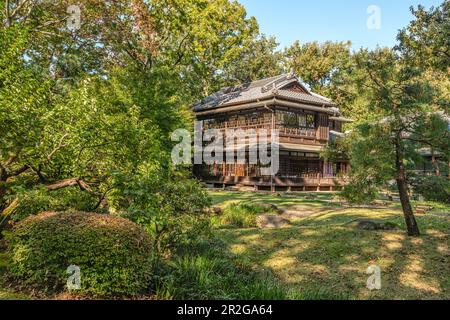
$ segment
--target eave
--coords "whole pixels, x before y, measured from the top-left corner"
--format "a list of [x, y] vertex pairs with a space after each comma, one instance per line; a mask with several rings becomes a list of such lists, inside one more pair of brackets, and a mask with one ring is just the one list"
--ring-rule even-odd
[[274, 97], [266, 100], [251, 101], [247, 103], [243, 103], [238, 105], [222, 106], [217, 108], [201, 111], [196, 112], [197, 117], [198, 116], [214, 115], [233, 112], [251, 109], [264, 107], [279, 106], [283, 106], [287, 107], [296, 108], [300, 110], [305, 110], [318, 112], [330, 114], [335, 116], [335, 111], [331, 109], [324, 104], [323, 105], [307, 104], [298, 102], [294, 102], [291, 100], [287, 100]]
[[331, 120], [340, 122], [345, 123], [352, 123], [355, 122], [351, 119], [350, 119], [343, 117], [330, 117], [329, 119]]

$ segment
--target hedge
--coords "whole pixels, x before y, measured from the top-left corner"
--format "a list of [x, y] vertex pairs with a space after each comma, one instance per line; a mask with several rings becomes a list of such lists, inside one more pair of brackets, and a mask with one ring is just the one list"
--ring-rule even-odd
[[139, 294], [149, 287], [152, 275], [152, 240], [146, 232], [136, 224], [126, 219], [108, 215], [80, 212], [66, 212], [62, 213], [46, 212], [26, 219], [17, 224], [7, 237], [9, 260], [9, 271], [12, 276], [25, 284], [32, 285], [45, 291], [59, 292], [67, 290], [68, 272], [68, 266], [76, 266], [80, 268], [81, 278], [81, 287], [76, 293], [100, 296], [127, 295]]

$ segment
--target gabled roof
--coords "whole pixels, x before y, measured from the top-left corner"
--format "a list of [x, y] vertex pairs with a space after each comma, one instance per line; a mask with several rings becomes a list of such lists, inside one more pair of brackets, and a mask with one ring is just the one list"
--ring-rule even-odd
[[[259, 80], [239, 86], [222, 88], [221, 90], [205, 98], [193, 106], [194, 111], [198, 112], [225, 107], [254, 102], [274, 98], [279, 98], [296, 102], [321, 106], [333, 107], [334, 105], [331, 100], [310, 91], [303, 85], [295, 75], [291, 74], [285, 74], [278, 76]], [[289, 86], [295, 84], [302, 90], [288, 90]]]

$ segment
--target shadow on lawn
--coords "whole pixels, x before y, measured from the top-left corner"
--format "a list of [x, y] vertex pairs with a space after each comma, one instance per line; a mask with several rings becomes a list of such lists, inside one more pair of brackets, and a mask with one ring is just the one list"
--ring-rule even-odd
[[326, 201], [330, 200], [336, 195], [332, 193], [318, 193], [284, 194], [260, 193], [238, 192], [220, 191], [210, 192], [213, 204], [214, 205], [226, 205], [232, 202], [266, 203], [270, 203], [279, 206], [288, 206], [298, 204], [309, 204], [318, 206], [329, 205]]
[[[274, 230], [244, 230], [224, 231], [230, 250], [245, 262], [273, 272], [280, 282], [298, 290], [320, 290], [320, 288], [327, 288], [351, 298], [362, 299], [450, 299], [450, 286], [448, 278], [450, 265], [448, 249], [448, 236], [440, 234], [424, 236], [420, 238], [408, 238], [402, 231], [382, 232], [361, 231], [348, 227], [328, 226], [309, 228], [300, 228], [296, 227]], [[369, 276], [365, 271], [372, 264], [380, 266], [382, 273], [382, 291], [370, 291], [364, 287]]]
[[349, 208], [337, 208], [324, 207], [320, 208], [316, 208], [312, 210], [311, 215], [303, 217], [299, 215], [300, 219], [295, 219], [295, 215], [291, 222], [293, 226], [302, 227], [313, 227], [334, 226], [346, 226], [353, 222], [360, 220], [371, 220], [377, 222], [391, 222], [396, 224], [399, 229], [403, 228], [404, 222], [402, 217], [391, 210], [387, 210], [381, 213], [380, 210], [357, 209]]

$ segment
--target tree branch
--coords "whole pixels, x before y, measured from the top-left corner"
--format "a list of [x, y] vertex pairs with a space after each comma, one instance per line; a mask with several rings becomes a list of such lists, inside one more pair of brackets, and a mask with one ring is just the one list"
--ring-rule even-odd
[[17, 156], [11, 156], [7, 161], [5, 164], [7, 166], [12, 164], [17, 158]]
[[5, 3], [5, 14], [6, 22], [6, 26], [8, 29], [11, 25], [10, 10], [9, 6], [10, 6], [9, 0], [6, 0]]
[[13, 18], [14, 20], [14, 18], [20, 11], [30, 0], [22, 0], [18, 5], [15, 10], [14, 10], [10, 16], [11, 21]]
[[40, 164], [38, 168], [33, 168], [35, 167], [31, 166], [31, 169], [38, 175], [39, 179], [40, 182], [44, 184], [45, 182], [46, 184], [47, 180], [45, 177], [42, 173], [42, 167]]
[[20, 168], [8, 174], [8, 177], [14, 177], [19, 175], [25, 172], [30, 169], [30, 166], [26, 165], [25, 165]]
[[49, 185], [46, 185], [46, 189], [49, 191], [53, 191], [61, 189], [72, 186], [74, 186], [78, 185], [79, 181], [78, 183], [79, 179], [77, 178], [71, 178], [73, 179], [68, 179], [59, 181]]
[[53, 191], [62, 189], [68, 187], [75, 186], [79, 186], [81, 190], [86, 191], [91, 194], [98, 197], [102, 195], [92, 190], [90, 186], [86, 182], [79, 178], [69, 178], [71, 179], [67, 179], [56, 182], [52, 184], [46, 185], [46, 189], [49, 191]]
[[61, 138], [58, 145], [53, 149], [47, 157], [47, 159], [46, 163], [49, 163], [56, 152], [57, 152], [64, 147], [66, 146], [64, 145], [63, 144], [64, 140], [68, 135], [66, 132]]

